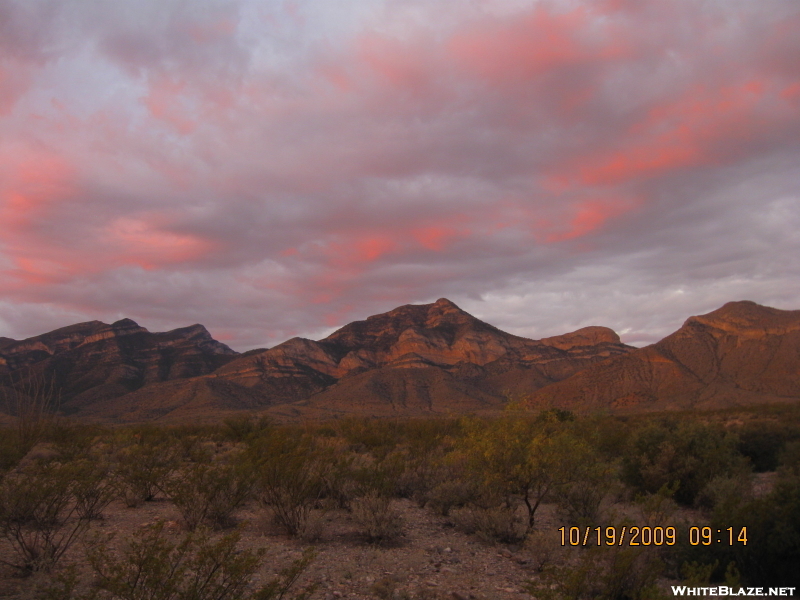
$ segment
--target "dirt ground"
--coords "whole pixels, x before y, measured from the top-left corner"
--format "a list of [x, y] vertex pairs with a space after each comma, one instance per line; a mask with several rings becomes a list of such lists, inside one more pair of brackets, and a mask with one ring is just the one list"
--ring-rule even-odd
[[[522, 547], [491, 543], [460, 530], [450, 518], [439, 516], [409, 500], [394, 500], [392, 508], [398, 512], [405, 524], [404, 531], [398, 542], [389, 546], [370, 544], [359, 534], [359, 527], [349, 512], [344, 510], [316, 511], [312, 517], [319, 538], [313, 541], [291, 539], [275, 531], [264, 511], [255, 503], [245, 506], [237, 515], [244, 525], [240, 548], [268, 548], [266, 559], [252, 581], [256, 585], [265, 584], [280, 570], [302, 555], [304, 549], [313, 545], [317, 555], [299, 581], [300, 586], [313, 582], [319, 586], [312, 596], [313, 600], [353, 599], [488, 600], [517, 600], [532, 598], [522, 587], [535, 576], [535, 550], [530, 543]], [[167, 499], [158, 498], [131, 509], [118, 500], [105, 509], [103, 519], [93, 523], [87, 539], [91, 539], [91, 532], [115, 533], [110, 547], [121, 546], [132, 533], [148, 524], [164, 520], [171, 535], [180, 536], [183, 532], [178, 511]], [[46, 580], [42, 574], [20, 579], [10, 568], [4, 567], [0, 571], [0, 598], [26, 600], [38, 597], [36, 589]], [[552, 507], [545, 506], [540, 510], [538, 539], [544, 535], [556, 545], [559, 535]], [[74, 564], [84, 567], [85, 542], [74, 545], [59, 565]], [[4, 555], [11, 550], [3, 540], [0, 550]]]

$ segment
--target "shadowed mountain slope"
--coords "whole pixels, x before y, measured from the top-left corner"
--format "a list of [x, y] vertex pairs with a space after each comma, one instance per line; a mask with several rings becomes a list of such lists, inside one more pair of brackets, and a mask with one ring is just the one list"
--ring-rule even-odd
[[210, 373], [236, 355], [234, 351], [214, 339], [202, 325], [194, 325], [163, 333], [151, 333], [128, 318], [109, 325], [98, 321], [77, 324], [24, 340], [4, 342], [0, 349], [0, 385], [7, 391], [0, 398], [8, 397], [10, 388], [26, 390], [37, 381], [51, 383], [58, 392], [62, 409], [67, 413], [76, 412], [97, 402], [106, 403], [152, 383], [193, 377]]

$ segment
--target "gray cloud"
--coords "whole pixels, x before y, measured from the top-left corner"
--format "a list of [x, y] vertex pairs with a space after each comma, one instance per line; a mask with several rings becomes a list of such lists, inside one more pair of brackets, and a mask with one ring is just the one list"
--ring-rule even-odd
[[242, 1], [164, 2], [0, 2], [0, 61], [0, 335], [23, 337], [78, 320], [130, 317], [155, 330], [200, 322], [236, 349], [276, 344], [293, 335], [319, 336], [339, 325], [402, 304], [448, 297], [483, 319], [516, 333], [540, 338], [594, 323], [612, 326], [630, 343], [649, 343], [674, 330], [687, 317], [742, 297], [784, 308], [800, 308], [797, 267], [799, 203], [800, 46], [793, 35], [800, 11], [790, 0], [760, 2], [476, 3], [454, 10], [451, 3], [344, 0], [321, 7], [308, 3]]

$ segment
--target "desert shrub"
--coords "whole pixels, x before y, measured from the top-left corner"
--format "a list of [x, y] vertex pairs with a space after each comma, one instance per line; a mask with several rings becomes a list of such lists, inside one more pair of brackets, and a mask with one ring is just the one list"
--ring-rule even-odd
[[800, 477], [800, 441], [795, 441], [786, 444], [779, 456], [779, 467], [784, 475], [788, 475], [793, 474]]
[[163, 440], [135, 438], [135, 442], [120, 449], [116, 454], [116, 467], [114, 471], [114, 475], [120, 494], [127, 506], [132, 507], [138, 506], [141, 502], [153, 500], [160, 489], [166, 482], [171, 473], [178, 467], [178, 451], [174, 444], [168, 439]]
[[460, 453], [465, 457], [469, 476], [481, 489], [481, 497], [499, 499], [493, 506], [505, 505], [512, 507], [518, 500], [524, 504], [526, 512], [526, 531], [530, 532], [534, 526], [536, 512], [544, 499], [566, 485], [580, 480], [582, 464], [591, 456], [591, 450], [585, 442], [571, 433], [567, 425], [556, 421], [541, 422], [523, 416], [513, 415], [488, 423], [474, 421], [467, 430], [467, 434], [461, 441]]
[[[158, 523], [141, 531], [127, 545], [120, 557], [111, 552], [106, 543], [96, 543], [87, 553], [88, 561], [95, 575], [90, 598], [100, 600], [226, 600], [230, 599], [267, 600], [285, 598], [300, 576], [313, 559], [313, 551], [308, 551], [271, 582], [257, 590], [250, 591], [252, 576], [265, 556], [265, 550], [244, 550], [237, 548], [240, 538], [238, 531], [214, 540], [205, 532], [190, 533], [178, 540], [173, 540], [165, 534], [163, 523]], [[293, 600], [307, 599], [313, 591], [312, 585], [292, 595]]]
[[433, 485], [425, 497], [425, 505], [441, 516], [448, 516], [454, 508], [462, 508], [471, 503], [477, 502], [482, 491], [473, 479], [459, 475], [446, 476], [447, 471], [443, 470], [439, 472], [445, 475], [439, 479], [439, 483]]
[[526, 538], [524, 546], [524, 551], [529, 558], [531, 565], [536, 572], [540, 572], [550, 565], [561, 563], [566, 555], [569, 553], [570, 548], [561, 545], [559, 532], [553, 529], [537, 530], [533, 532]]
[[204, 523], [220, 527], [232, 526], [232, 514], [250, 497], [254, 484], [254, 474], [247, 464], [240, 462], [234, 462], [230, 464], [208, 464], [200, 463], [187, 465], [175, 472], [163, 487], [165, 493], [182, 514], [186, 528], [192, 531]]
[[720, 476], [746, 476], [748, 468], [746, 459], [736, 451], [737, 437], [719, 427], [692, 421], [664, 420], [646, 423], [633, 433], [622, 463], [622, 480], [637, 492], [654, 493], [666, 485], [675, 487], [675, 499], [679, 504], [691, 506], [702, 489], [714, 478]]
[[404, 469], [401, 455], [393, 453], [378, 461], [370, 455], [360, 455], [352, 463], [349, 475], [354, 485], [354, 497], [358, 497], [373, 493], [388, 496], [395, 495], [397, 482]]
[[110, 475], [108, 465], [98, 457], [75, 460], [67, 465], [72, 472], [73, 484], [72, 492], [74, 497], [77, 514], [84, 519], [93, 520], [102, 518], [102, 512], [118, 494], [118, 490]]
[[347, 441], [352, 451], [363, 452], [368, 452], [379, 460], [383, 458], [390, 452], [396, 448], [402, 437], [402, 426], [399, 422], [392, 420], [379, 421], [353, 417], [342, 419], [337, 423], [339, 435]]
[[719, 507], [731, 506], [739, 503], [752, 497], [752, 483], [749, 477], [723, 475], [712, 478], [698, 494], [695, 499], [695, 505], [699, 508], [709, 511]]
[[56, 421], [56, 412], [60, 404], [61, 394], [53, 373], [40, 370], [34, 367], [28, 368], [10, 373], [7, 377], [6, 385], [0, 385], [0, 406], [4, 406], [6, 411], [15, 417], [15, 436], [22, 455], [26, 454], [41, 440]]
[[53, 567], [88, 527], [88, 518], [79, 514], [75, 498], [75, 480], [76, 470], [70, 465], [33, 463], [23, 472], [14, 472], [7, 475], [0, 485], [0, 534], [9, 541], [15, 555], [12, 559], [0, 561], [15, 568], [24, 573], [47, 570]]
[[466, 533], [475, 534], [486, 542], [498, 542], [512, 544], [524, 541], [529, 533], [525, 521], [520, 515], [518, 506], [498, 503], [488, 506], [479, 506], [473, 505], [453, 511], [452, 517], [456, 525]]
[[642, 517], [642, 525], [652, 527], [664, 527], [672, 524], [673, 519], [678, 507], [673, 498], [677, 487], [676, 484], [672, 487], [665, 485], [655, 493], [647, 493], [636, 495], [635, 502], [638, 507]]
[[[729, 505], [717, 507], [711, 520], [710, 527], [724, 531], [733, 525], [736, 535], [746, 526], [747, 544], [724, 545], [718, 548], [710, 547], [712, 554], [701, 558], [703, 562], [719, 561], [722, 566], [734, 561], [745, 584], [755, 585], [766, 581], [773, 585], [794, 585], [798, 582], [797, 567], [800, 562], [800, 476], [785, 471], [777, 482], [774, 490], [767, 497], [741, 502], [736, 508]], [[720, 576], [721, 566], [715, 575]]]
[[180, 436], [176, 441], [177, 450], [179, 461], [204, 464], [212, 462], [214, 456], [214, 452], [207, 442], [206, 438], [199, 435], [189, 435]]
[[575, 421], [575, 415], [572, 411], [558, 408], [553, 408], [540, 411], [536, 418], [537, 421], [542, 423], [553, 422], [564, 422]]
[[586, 599], [609, 600], [641, 600], [661, 597], [656, 582], [664, 567], [655, 547], [614, 546], [594, 546], [576, 549], [571, 560], [548, 564], [541, 570], [538, 581], [530, 583], [527, 590], [533, 595], [543, 600], [581, 600]]
[[556, 503], [561, 519], [571, 525], [586, 526], [596, 526], [602, 523], [601, 506], [603, 502], [617, 483], [613, 466], [602, 461], [594, 449], [585, 444], [576, 444], [574, 449], [576, 453], [572, 458], [577, 462], [569, 481], [554, 487], [550, 498]]
[[323, 464], [320, 470], [321, 488], [320, 496], [330, 508], [344, 509], [349, 508], [351, 500], [359, 494], [359, 484], [352, 476], [358, 457], [346, 454], [327, 454], [323, 460]]
[[272, 423], [267, 417], [261, 417], [257, 418], [251, 415], [235, 415], [224, 419], [222, 429], [222, 436], [229, 441], [238, 442], [244, 442], [253, 437], [263, 435], [274, 427]]
[[405, 529], [405, 523], [401, 514], [392, 506], [392, 498], [373, 492], [352, 500], [351, 507], [353, 517], [360, 528], [360, 532], [369, 542], [389, 544], [399, 541]]
[[800, 439], [800, 430], [788, 423], [782, 423], [774, 420], [757, 419], [748, 422], [736, 429], [738, 440], [737, 448], [741, 454], [750, 459], [754, 471], [759, 472], [774, 471], [780, 463], [780, 456], [787, 444]]
[[[739, 496], [735, 494], [714, 506], [707, 524], [713, 532], [720, 530], [720, 536], [727, 543], [692, 546], [687, 541], [675, 547], [675, 562], [680, 573], [682, 567], [688, 564], [713, 565], [709, 579], [713, 582], [720, 582], [730, 578], [730, 572], [734, 570], [743, 585], [761, 585], [766, 582], [773, 586], [795, 585], [797, 581], [797, 566], [800, 562], [800, 477], [789, 470], [781, 472], [773, 490], [765, 497], [755, 498], [747, 495]], [[746, 545], [737, 541], [742, 529], [746, 528]], [[728, 528], [733, 528], [734, 544], [727, 544]]]
[[10, 429], [0, 429], [0, 478], [6, 472], [14, 468], [22, 460], [26, 453], [22, 446], [17, 440], [16, 430]]
[[68, 462], [89, 457], [103, 432], [102, 428], [93, 424], [76, 424], [60, 423], [51, 428], [47, 436], [57, 459], [62, 462]]
[[289, 536], [296, 536], [302, 533], [312, 509], [321, 498], [324, 489], [323, 469], [324, 463], [318, 450], [308, 435], [297, 435], [292, 430], [286, 429], [262, 437], [252, 443], [246, 454], [256, 467], [256, 496], [261, 504], [272, 511], [273, 519]]

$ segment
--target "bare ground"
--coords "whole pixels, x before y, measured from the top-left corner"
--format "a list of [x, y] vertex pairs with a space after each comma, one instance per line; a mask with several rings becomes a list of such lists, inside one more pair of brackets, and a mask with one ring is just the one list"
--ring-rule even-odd
[[[316, 551], [316, 557], [299, 581], [300, 586], [315, 582], [319, 586], [312, 596], [313, 600], [353, 599], [488, 600], [517, 600], [532, 598], [522, 587], [535, 576], [535, 556], [540, 549], [529, 543], [521, 547], [486, 542], [455, 527], [451, 519], [436, 515], [411, 501], [400, 499], [392, 502], [405, 524], [404, 532], [397, 542], [389, 546], [366, 543], [350, 513], [344, 510], [316, 511], [312, 518], [316, 521], [317, 539], [310, 541], [289, 538], [274, 531], [264, 510], [253, 502], [237, 514], [243, 525], [241, 548], [268, 548], [266, 559], [252, 580], [255, 585], [265, 584], [280, 570], [302, 555], [304, 549], [312, 545]], [[160, 498], [130, 509], [117, 500], [106, 509], [102, 520], [94, 522], [86, 539], [91, 539], [94, 532], [115, 534], [109, 547], [119, 547], [138, 529], [163, 519], [172, 535], [181, 536], [180, 514], [168, 500]], [[47, 579], [43, 574], [21, 579], [10, 568], [4, 567], [0, 571], [0, 598], [25, 600], [37, 598], [37, 590]], [[547, 546], [556, 545], [559, 535], [551, 507], [545, 506], [541, 511], [538, 540], [545, 536]], [[89, 575], [84, 558], [85, 542], [74, 545], [59, 565], [76, 564]], [[0, 545], [0, 553], [6, 558], [12, 550], [4, 539]]]

